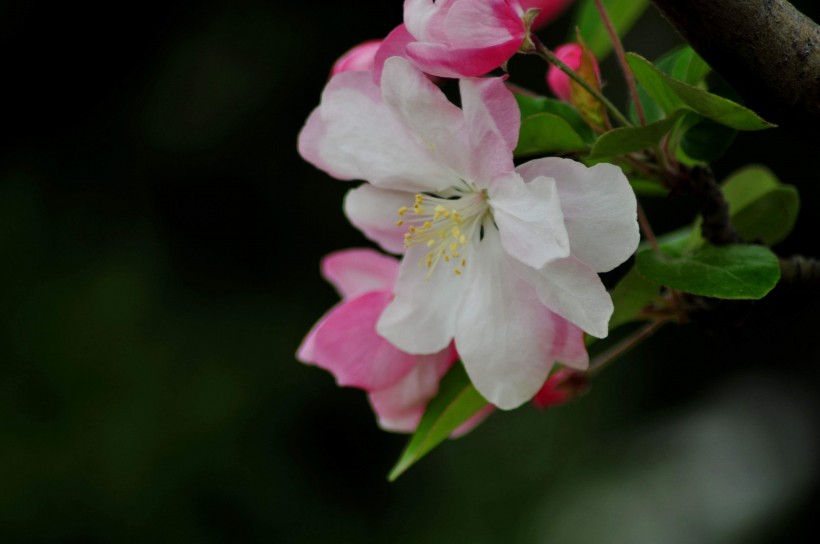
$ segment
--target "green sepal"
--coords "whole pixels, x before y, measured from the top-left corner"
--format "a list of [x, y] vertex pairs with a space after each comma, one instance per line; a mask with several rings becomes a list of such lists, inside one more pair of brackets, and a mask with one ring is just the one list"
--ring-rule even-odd
[[388, 475], [388, 480], [392, 482], [452, 434], [459, 427], [486, 407], [488, 403], [477, 391], [470, 381], [462, 365], [459, 361], [448, 372], [441, 381], [438, 394], [429, 404], [416, 430], [396, 464]]

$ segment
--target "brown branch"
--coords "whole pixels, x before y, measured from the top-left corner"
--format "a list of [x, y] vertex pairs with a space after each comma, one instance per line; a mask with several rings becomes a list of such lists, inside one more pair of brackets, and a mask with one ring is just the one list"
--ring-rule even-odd
[[742, 239], [731, 224], [728, 204], [710, 168], [696, 167], [689, 170], [686, 180], [685, 190], [694, 197], [701, 212], [703, 219], [701, 229], [702, 237], [714, 245], [724, 245], [742, 242]]
[[816, 290], [820, 289], [820, 260], [799, 255], [795, 255], [788, 258], [783, 258], [779, 259], [781, 271], [781, 283], [784, 284]]
[[785, 0], [653, 0], [655, 5], [692, 46], [746, 101], [748, 105], [769, 120], [805, 137], [820, 141], [816, 127], [820, 125], [820, 26], [801, 13]]

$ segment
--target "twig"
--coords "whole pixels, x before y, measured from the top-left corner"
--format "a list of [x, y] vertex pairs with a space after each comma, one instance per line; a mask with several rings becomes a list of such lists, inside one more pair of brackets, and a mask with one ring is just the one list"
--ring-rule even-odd
[[555, 54], [536, 38], [534, 38], [534, 53], [557, 67], [566, 74], [600, 102], [621, 124], [627, 127], [633, 126], [631, 122], [600, 92], [587, 82], [575, 71], [558, 58]]
[[591, 363], [587, 373], [591, 376], [598, 374], [605, 366], [620, 357], [643, 341], [650, 337], [666, 323], [669, 319], [659, 319], [651, 322], [645, 325], [609, 349], [596, 356]]
[[613, 26], [605, 7], [603, 5], [602, 0], [595, 0], [596, 5], [609, 35], [618, 60], [622, 70], [641, 125], [646, 125], [646, 118], [638, 92], [634, 77], [626, 60], [623, 46]]
[[783, 258], [779, 259], [781, 271], [781, 283], [791, 285], [810, 288], [812, 290], [820, 288], [820, 260], [800, 255], [795, 255], [788, 258]]
[[725, 245], [744, 241], [731, 224], [728, 204], [717, 182], [711, 169], [707, 167], [695, 167], [690, 170], [685, 180], [685, 189], [691, 193], [697, 202], [703, 218], [701, 230], [702, 237], [714, 245]]

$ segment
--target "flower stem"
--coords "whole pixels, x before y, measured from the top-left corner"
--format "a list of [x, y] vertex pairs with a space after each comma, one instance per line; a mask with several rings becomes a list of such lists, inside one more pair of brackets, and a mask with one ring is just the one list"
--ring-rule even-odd
[[641, 125], [646, 125], [646, 118], [638, 92], [634, 77], [629, 67], [625, 57], [625, 51], [618, 35], [613, 26], [610, 18], [601, 0], [595, 0], [595, 2], [604, 24], [609, 34], [618, 60], [622, 70]]
[[652, 227], [640, 202], [637, 202], [637, 214], [641, 230], [643, 233], [652, 250], [656, 253], [660, 253], [659, 246]]
[[669, 319], [660, 319], [651, 322], [642, 327], [609, 349], [600, 354], [592, 360], [588, 371], [588, 375], [593, 376], [597, 374], [607, 365], [650, 337], [666, 323]]
[[558, 58], [552, 51], [540, 42], [540, 40], [534, 39], [535, 54], [554, 65], [593, 96], [624, 126], [629, 127], [634, 125], [599, 91], [587, 82], [575, 71]]

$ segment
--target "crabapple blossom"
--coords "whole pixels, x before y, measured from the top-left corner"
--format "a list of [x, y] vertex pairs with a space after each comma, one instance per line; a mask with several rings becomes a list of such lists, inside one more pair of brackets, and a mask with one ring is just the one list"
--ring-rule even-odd
[[376, 54], [382, 44], [382, 40], [371, 40], [362, 43], [352, 48], [339, 58], [334, 64], [331, 70], [331, 76], [347, 71], [363, 71], [368, 72], [373, 69]]
[[392, 298], [393, 285], [398, 274], [399, 264], [397, 260], [369, 249], [352, 249], [335, 252], [324, 258], [321, 265], [323, 275], [342, 294], [343, 300], [323, 317], [308, 334], [297, 352], [297, 358], [303, 362], [316, 365], [331, 372], [339, 385], [357, 387], [365, 390], [382, 428], [393, 431], [408, 432], [415, 430], [428, 402], [437, 392], [440, 379], [458, 357], [451, 345], [432, 355], [411, 355], [400, 351], [376, 333], [376, 322]]
[[[547, 75], [547, 82], [550, 89], [559, 99], [568, 102], [572, 102], [572, 90], [569, 76], [554, 65], [550, 65]], [[567, 43], [556, 48], [554, 52], [556, 56], [570, 68], [577, 71], [581, 65], [583, 50], [582, 46], [576, 43]], [[593, 56], [593, 66], [597, 77], [600, 81], [600, 73], [597, 61]]]
[[299, 136], [299, 151], [305, 159], [339, 179], [362, 179], [370, 182], [348, 193], [344, 208], [352, 223], [388, 251], [405, 253], [395, 285], [395, 297], [379, 318], [377, 331], [406, 354], [440, 353], [454, 341], [471, 381], [484, 397], [502, 409], [516, 408], [539, 391], [555, 361], [584, 370], [588, 363], [581, 330], [604, 338], [613, 304], [597, 274], [615, 267], [632, 255], [638, 243], [635, 196], [620, 168], [606, 163], [588, 167], [569, 159], [543, 158], [514, 167], [512, 154], [520, 126], [520, 110], [502, 78], [461, 79], [460, 86], [462, 108], [453, 105], [425, 75], [401, 57], [387, 59], [379, 87], [366, 73], [346, 72], [332, 78]]
[[520, 0], [522, 7], [526, 10], [533, 8], [538, 8], [540, 12], [531, 25], [532, 30], [539, 30], [560, 16], [564, 11], [574, 0]]
[[429, 75], [458, 78], [483, 75], [500, 66], [520, 49], [528, 33], [524, 20], [525, 12], [518, 0], [404, 0], [404, 23], [388, 35], [381, 51], [377, 54], [375, 76], [377, 82], [385, 60], [392, 56], [402, 56], [408, 58], [420, 69]]

